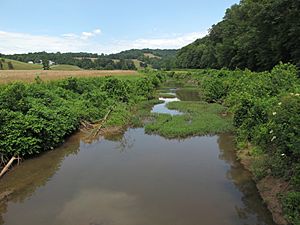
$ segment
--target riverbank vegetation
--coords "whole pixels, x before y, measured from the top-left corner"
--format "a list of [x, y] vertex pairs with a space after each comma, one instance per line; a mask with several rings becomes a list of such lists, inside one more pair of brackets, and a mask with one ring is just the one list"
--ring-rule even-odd
[[[207, 69], [190, 72], [169, 73], [169, 77], [185, 84], [188, 80], [192, 83], [197, 83], [203, 98], [206, 102], [215, 104], [218, 103], [228, 108], [228, 112], [232, 114], [238, 148], [242, 151], [250, 145], [253, 146], [249, 152], [254, 158], [254, 162], [251, 169], [257, 181], [262, 179], [267, 176], [271, 176], [284, 179], [288, 185], [283, 193], [278, 193], [278, 197], [281, 201], [285, 216], [289, 223], [294, 224], [300, 224], [300, 169], [300, 152], [299, 148], [300, 142], [300, 85], [297, 68], [290, 64], [280, 64], [272, 69], [270, 72], [252, 72], [248, 70], [243, 71], [239, 70], [232, 71], [224, 69], [220, 70]], [[183, 103], [172, 103], [171, 108], [178, 108], [178, 105]], [[191, 109], [186, 105], [181, 108], [187, 111]], [[160, 118], [160, 122], [165, 120], [162, 120], [167, 118]]]
[[128, 124], [132, 116], [130, 112], [132, 107], [139, 102], [153, 98], [157, 86], [163, 80], [163, 76], [157, 75], [148, 75], [150, 76], [132, 79], [126, 78], [107, 77], [99, 78], [70, 78], [62, 80], [49, 82], [43, 82], [41, 79], [37, 78], [35, 83], [30, 84], [20, 83], [13, 83], [0, 86], [0, 151], [2, 162], [7, 162], [11, 156], [27, 157], [41, 153], [54, 148], [62, 143], [64, 139], [79, 128], [81, 121], [87, 121], [92, 123], [103, 118], [109, 110], [114, 109], [107, 121], [106, 126], [124, 126]]
[[171, 102], [167, 104], [168, 109], [177, 110], [183, 113], [182, 115], [156, 114], [153, 122], [146, 124], [145, 128], [146, 132], [158, 134], [168, 138], [184, 138], [190, 136], [213, 134], [218, 133], [231, 131], [231, 127], [232, 129], [230, 116], [227, 116], [226, 111], [226, 107], [219, 104], [210, 104], [203, 102], [190, 102], [186, 101], [184, 102]]

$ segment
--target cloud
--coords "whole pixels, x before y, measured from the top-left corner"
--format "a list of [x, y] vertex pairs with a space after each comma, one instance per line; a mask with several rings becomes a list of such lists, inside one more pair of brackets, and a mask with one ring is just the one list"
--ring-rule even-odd
[[22, 33], [0, 31], [0, 53], [8, 54], [21, 53], [44, 51], [51, 52], [82, 52], [105, 53], [107, 54], [112, 53], [116, 53], [124, 50], [133, 49], [153, 48], [168, 49], [178, 49], [206, 35], [206, 32], [196, 32], [192, 33], [171, 35], [164, 38], [143, 38], [132, 40], [112, 40], [104, 42], [100, 42], [100, 39], [93, 38], [103, 33], [100, 29], [96, 29], [90, 32], [82, 32], [81, 34], [69, 33], [63, 34], [59, 36], [37, 35]]
[[102, 33], [100, 29], [96, 29], [92, 32], [96, 34], [101, 34]]
[[90, 189], [88, 190], [84, 190], [78, 193], [74, 198], [67, 202], [63, 205], [59, 215], [55, 218], [57, 224], [70, 224], [74, 225], [91, 224], [113, 224], [134, 225], [147, 224], [147, 219], [145, 216], [137, 198], [124, 192], [115, 192], [103, 190]]
[[86, 40], [97, 35], [100, 35], [101, 34], [101, 30], [100, 29], [96, 29], [91, 32], [82, 32], [80, 39], [81, 37], [81, 39]]
[[[61, 52], [70, 52], [77, 51], [87, 48], [88, 44], [73, 34], [65, 34], [62, 36], [54, 37], [56, 36], [38, 35], [34, 35], [23, 33], [19, 33], [0, 31], [0, 52], [7, 54], [21, 53], [41, 51], [54, 52], [60, 51]], [[72, 41], [69, 40], [72, 39]]]
[[132, 48], [138, 48], [136, 49], [145, 48], [150, 48], [171, 49], [177, 49], [187, 45], [191, 43], [197, 39], [205, 36], [208, 33], [200, 32], [193, 32], [195, 33], [181, 34], [176, 34], [176, 35], [169, 38], [164, 38], [144, 39], [139, 39], [132, 41], [121, 41], [117, 42], [117, 45], [121, 47]]
[[63, 34], [62, 37], [71, 38], [76, 38], [79, 36], [73, 33], [65, 33], [67, 34]]

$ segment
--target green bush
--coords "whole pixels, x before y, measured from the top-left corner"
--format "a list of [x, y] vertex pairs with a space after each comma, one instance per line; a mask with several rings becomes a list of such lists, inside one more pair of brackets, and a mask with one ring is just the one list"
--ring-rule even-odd
[[286, 218], [291, 224], [298, 225], [300, 224], [300, 192], [290, 192], [286, 194], [286, 195], [283, 199], [283, 205], [284, 211], [286, 215]]
[[17, 155], [26, 157], [32, 155], [54, 148], [64, 141], [64, 138], [79, 128], [81, 120], [87, 120], [92, 122], [103, 118], [110, 108], [114, 109], [107, 123], [108, 126], [122, 126], [129, 122], [130, 113], [129, 112], [131, 105], [143, 100], [151, 99], [154, 95], [155, 86], [159, 84], [164, 76], [152, 74], [151, 76], [134, 80], [120, 79], [112, 77], [102, 78], [70, 78], [63, 80], [46, 83], [39, 81], [33, 84], [15, 83], [0, 86], [0, 155], [7, 159], [12, 156]]

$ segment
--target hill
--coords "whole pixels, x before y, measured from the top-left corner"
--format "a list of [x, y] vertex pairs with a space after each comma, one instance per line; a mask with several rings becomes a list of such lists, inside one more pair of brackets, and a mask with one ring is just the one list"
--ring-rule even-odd
[[[5, 70], [11, 69], [14, 70], [35, 70], [42, 69], [42, 65], [37, 64], [33, 64], [17, 61], [16, 60], [0, 58], [0, 62], [2, 65], [2, 69]], [[1, 64], [0, 66], [1, 68]]]
[[81, 70], [81, 68], [77, 66], [69, 65], [65, 64], [61, 64], [59, 65], [54, 65], [49, 68], [52, 70], [67, 71], [76, 71]]
[[172, 67], [175, 60], [177, 50], [144, 49], [140, 50], [136, 49], [132, 49], [115, 54], [106, 55], [102, 54], [84, 53], [53, 53], [41, 52], [22, 54], [18, 54], [8, 55], [0, 54], [4, 58], [25, 62], [31, 61], [36, 63], [42, 60], [50, 60], [58, 64], [71, 65], [76, 66], [82, 69], [110, 70], [133, 70], [150, 66], [156, 69], [167, 68]]
[[181, 68], [215, 68], [217, 69], [225, 67], [231, 69], [239, 68], [243, 69], [247, 68], [251, 70], [258, 71], [270, 70], [281, 61], [285, 63], [290, 62], [300, 66], [300, 22], [299, 18], [300, 12], [300, 1], [290, 0], [267, 0], [263, 1], [251, 0], [247, 0], [234, 5], [227, 10], [223, 20], [217, 24], [212, 26], [208, 35], [183, 48], [178, 52], [177, 65]]

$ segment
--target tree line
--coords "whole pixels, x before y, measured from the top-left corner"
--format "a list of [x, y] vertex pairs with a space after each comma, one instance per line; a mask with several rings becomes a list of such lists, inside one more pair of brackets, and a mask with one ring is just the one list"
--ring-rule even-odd
[[299, 18], [300, 12], [300, 1], [290, 0], [243, 0], [238, 4], [236, 4], [227, 10], [223, 20], [217, 24], [212, 26], [208, 35], [183, 48], [178, 52], [177, 59], [177, 66], [181, 68], [216, 68], [214, 69], [226, 68], [233, 69], [238, 68], [243, 69], [247, 68], [254, 71], [263, 71], [271, 69], [280, 62], [290, 62], [300, 67], [300, 22]]
[[[111, 70], [115, 69], [124, 70], [135, 70], [137, 69], [133, 61], [134, 60], [138, 60], [141, 62], [140, 66], [145, 68], [150, 65], [156, 69], [169, 69], [175, 67], [176, 50], [163, 50], [155, 49], [157, 50], [145, 49], [140, 50], [136, 49], [132, 49], [115, 54], [106, 55], [102, 54], [86, 53], [82, 52], [78, 53], [59, 53], [61, 52], [53, 53], [41, 52], [22, 54], [18, 54], [8, 55], [0, 54], [0, 57], [11, 59], [23, 62], [44, 63], [48, 62], [50, 60], [58, 64], [65, 64], [77, 66], [83, 69], [88, 69]], [[148, 57], [144, 55], [148, 53], [148, 54], [152, 54], [156, 57]]]

